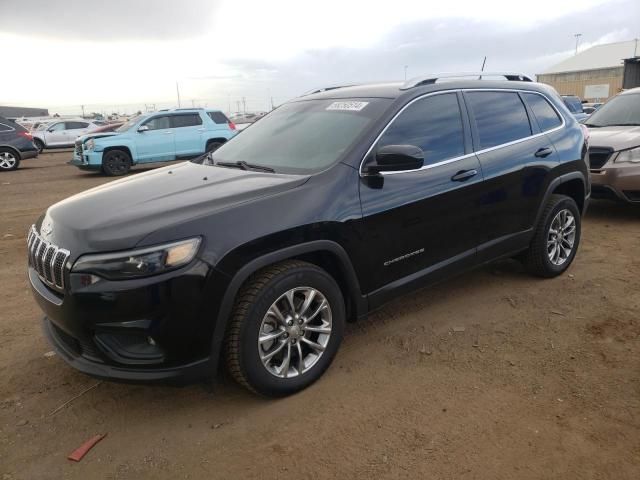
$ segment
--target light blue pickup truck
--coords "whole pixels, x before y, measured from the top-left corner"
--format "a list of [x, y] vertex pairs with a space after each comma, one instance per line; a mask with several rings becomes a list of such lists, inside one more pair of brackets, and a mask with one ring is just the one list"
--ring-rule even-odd
[[192, 158], [214, 150], [234, 136], [237, 132], [234, 124], [219, 110], [201, 109], [175, 109], [140, 115], [132, 119], [113, 132], [90, 134], [78, 138], [75, 143], [74, 156], [70, 163], [82, 169], [99, 170], [110, 176], [119, 176], [127, 173], [132, 165]]

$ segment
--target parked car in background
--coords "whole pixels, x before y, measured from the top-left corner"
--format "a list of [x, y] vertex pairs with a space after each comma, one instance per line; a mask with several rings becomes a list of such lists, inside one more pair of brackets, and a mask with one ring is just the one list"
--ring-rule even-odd
[[603, 102], [589, 103], [582, 103], [583, 111], [585, 114], [590, 115], [595, 111], [601, 106], [603, 105]]
[[640, 203], [640, 87], [622, 92], [603, 105], [589, 117], [585, 124], [590, 129], [590, 144], [589, 151], [592, 192], [593, 197], [619, 200], [632, 203]]
[[132, 119], [113, 132], [84, 135], [75, 144], [74, 156], [70, 163], [82, 169], [99, 170], [108, 175], [115, 176], [126, 174], [134, 164], [151, 163], [193, 158], [216, 149], [236, 134], [235, 126], [220, 110], [206, 109], [176, 109], [141, 115]]
[[0, 171], [5, 171], [17, 169], [21, 161], [27, 159], [36, 157], [38, 154], [38, 150], [34, 144], [32, 136], [25, 127], [3, 117], [0, 117]]
[[253, 123], [263, 117], [267, 112], [258, 112], [256, 113], [238, 113], [231, 116], [230, 120], [236, 124], [242, 124]]
[[[286, 103], [208, 156], [100, 186], [50, 206], [31, 228], [27, 241], [29, 253], [28, 275], [35, 298], [45, 313], [44, 330], [59, 357], [87, 374], [137, 382], [215, 377], [220, 359], [240, 384], [263, 395], [284, 396], [301, 390], [320, 378], [338, 351], [347, 321], [354, 321], [396, 297], [499, 258], [519, 256], [530, 273], [543, 277], [557, 277], [571, 265], [580, 244], [581, 218], [589, 199], [586, 129], [577, 123], [552, 89], [518, 74], [504, 74], [510, 81], [474, 80], [485, 73], [441, 83], [431, 76], [405, 82], [324, 89]], [[151, 122], [167, 126], [196, 120], [176, 116], [198, 114], [205, 125], [205, 111], [159, 113], [135, 122], [132, 130], [95, 141], [117, 143], [131, 131], [143, 139], [153, 129], [138, 131]]]
[[97, 125], [89, 121], [80, 119], [76, 120], [65, 119], [65, 120], [56, 121], [52, 122], [41, 129], [35, 130], [32, 132], [35, 144], [40, 152], [45, 148], [72, 147], [77, 137], [85, 134], [91, 130], [97, 128]]
[[579, 97], [572, 95], [562, 95], [563, 102], [572, 114], [579, 122], [587, 118], [589, 115], [584, 112], [582, 103]]
[[88, 132], [87, 135], [89, 135], [99, 133], [113, 132], [119, 129], [126, 122], [112, 122], [114, 123], [109, 123], [101, 125], [94, 129]]

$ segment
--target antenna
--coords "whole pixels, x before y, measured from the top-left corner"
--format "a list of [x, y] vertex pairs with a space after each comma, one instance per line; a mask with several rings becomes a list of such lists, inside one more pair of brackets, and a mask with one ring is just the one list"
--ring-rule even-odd
[[[482, 63], [481, 72], [484, 72], [487, 56], [484, 56], [484, 59]], [[479, 77], [480, 81], [482, 78], [481, 74]]]

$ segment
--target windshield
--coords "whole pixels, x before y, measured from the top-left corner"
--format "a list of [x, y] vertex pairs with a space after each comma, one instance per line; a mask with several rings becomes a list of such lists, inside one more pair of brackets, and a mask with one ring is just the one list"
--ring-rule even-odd
[[141, 117], [141, 115], [132, 118], [114, 131], [117, 132], [124, 132], [128, 130], [134, 126], [138, 121]]
[[354, 143], [358, 137], [373, 120], [378, 118], [391, 101], [387, 99], [376, 99], [365, 98], [352, 100], [348, 99], [316, 100], [299, 101], [285, 104], [267, 115], [218, 149], [213, 155], [213, 162], [245, 162], [271, 168], [280, 173], [305, 174], [323, 170], [339, 160]]
[[588, 126], [601, 127], [618, 125], [623, 126], [627, 125], [632, 126], [640, 125], [640, 93], [638, 94], [632, 94], [620, 95], [615, 97], [600, 107], [591, 115], [586, 123]]

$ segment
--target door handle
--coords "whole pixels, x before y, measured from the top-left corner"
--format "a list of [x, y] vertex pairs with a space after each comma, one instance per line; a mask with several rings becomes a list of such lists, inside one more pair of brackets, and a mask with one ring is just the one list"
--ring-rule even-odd
[[171, 134], [174, 132], [170, 131], [166, 131], [165, 134]]
[[206, 129], [204, 128], [200, 128], [198, 129], [197, 130], [197, 131], [202, 132], [206, 131]]
[[544, 147], [539, 149], [534, 153], [535, 157], [543, 158], [553, 153], [552, 149], [548, 147]]
[[451, 178], [452, 181], [458, 181], [460, 182], [465, 181], [477, 175], [478, 171], [474, 169], [470, 169], [472, 170], [463, 170], [458, 172], [453, 176]]

